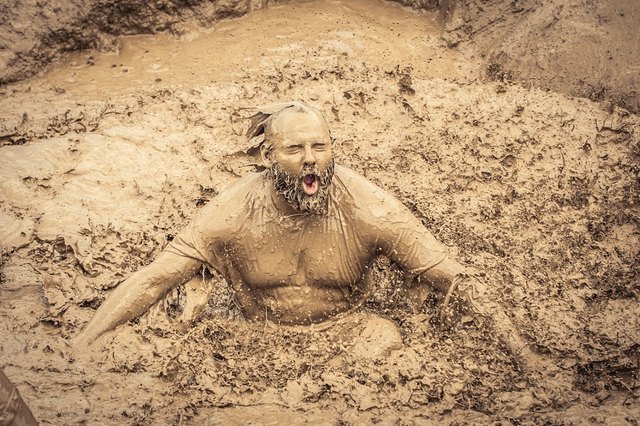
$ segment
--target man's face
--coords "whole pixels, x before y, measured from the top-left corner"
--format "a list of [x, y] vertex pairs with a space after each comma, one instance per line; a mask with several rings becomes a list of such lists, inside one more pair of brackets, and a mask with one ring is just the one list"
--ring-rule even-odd
[[312, 113], [291, 111], [282, 113], [274, 119], [269, 137], [273, 146], [272, 150], [269, 154], [270, 168], [276, 191], [286, 199], [289, 204], [297, 210], [315, 213], [322, 213], [326, 205], [326, 200], [333, 173], [333, 161], [331, 141], [328, 130], [319, 117]]

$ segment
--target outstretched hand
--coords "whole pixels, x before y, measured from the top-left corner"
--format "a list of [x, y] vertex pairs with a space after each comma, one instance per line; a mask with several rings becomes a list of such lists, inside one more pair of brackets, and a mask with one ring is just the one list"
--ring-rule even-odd
[[523, 339], [511, 320], [500, 305], [489, 297], [485, 283], [476, 277], [467, 274], [456, 276], [443, 302], [440, 312], [440, 321], [446, 326], [451, 326], [459, 322], [463, 317], [468, 317], [488, 323], [499, 340], [506, 345], [509, 350], [518, 360], [525, 373], [532, 375], [556, 376], [564, 374], [563, 370], [549, 358], [535, 352], [531, 343]]

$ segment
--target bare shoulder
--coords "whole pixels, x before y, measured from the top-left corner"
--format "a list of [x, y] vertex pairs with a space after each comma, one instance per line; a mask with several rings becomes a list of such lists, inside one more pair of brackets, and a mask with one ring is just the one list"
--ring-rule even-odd
[[263, 201], [266, 192], [264, 188], [264, 174], [252, 173], [234, 183], [209, 202], [205, 207], [200, 210], [189, 224], [176, 235], [166, 248], [168, 252], [207, 263], [218, 269], [221, 261], [217, 253], [216, 247], [220, 248], [234, 237], [250, 217], [255, 208], [254, 203]]
[[428, 265], [434, 265], [441, 261], [447, 251], [423, 224], [403, 203], [391, 194], [357, 173], [346, 168], [339, 168], [336, 173], [339, 173], [338, 186], [343, 195], [341, 200], [337, 200], [338, 208], [343, 211], [343, 217], [354, 218], [360, 235], [369, 238], [371, 242], [406, 268], [411, 270]]
[[205, 207], [201, 209], [193, 220], [194, 227], [210, 229], [214, 228], [232, 231], [236, 228], [251, 209], [252, 203], [259, 202], [263, 202], [266, 195], [264, 177], [263, 173], [251, 173], [232, 184], [210, 201]]
[[344, 193], [344, 196], [351, 199], [355, 208], [359, 215], [372, 220], [377, 219], [388, 218], [393, 215], [407, 210], [395, 197], [355, 171], [346, 167], [337, 165], [335, 174], [336, 182]]

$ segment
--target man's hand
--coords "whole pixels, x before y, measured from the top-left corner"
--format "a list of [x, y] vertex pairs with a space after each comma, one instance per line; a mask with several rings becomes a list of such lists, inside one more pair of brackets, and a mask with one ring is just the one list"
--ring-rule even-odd
[[170, 252], [164, 250], [154, 262], [132, 275], [115, 289], [101, 306], [85, 328], [73, 341], [73, 346], [77, 348], [84, 348], [89, 346], [101, 335], [121, 324], [135, 318], [145, 312], [167, 292], [171, 289], [181, 284], [193, 275], [202, 263], [193, 259]]
[[489, 323], [498, 338], [508, 347], [511, 352], [523, 362], [523, 367], [530, 372], [550, 371], [556, 371], [557, 367], [548, 359], [534, 352], [530, 344], [522, 338], [511, 320], [500, 305], [489, 297], [486, 285], [476, 277], [466, 274], [459, 274], [454, 279], [445, 297], [441, 311], [441, 319], [444, 324], [451, 324], [462, 313], [477, 317]]

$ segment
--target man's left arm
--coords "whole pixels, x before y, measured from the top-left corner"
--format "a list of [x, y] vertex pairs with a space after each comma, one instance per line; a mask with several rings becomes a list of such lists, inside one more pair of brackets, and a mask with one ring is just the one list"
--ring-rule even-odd
[[499, 339], [506, 344], [513, 353], [520, 356], [530, 368], [544, 360], [533, 352], [530, 346], [517, 331], [512, 321], [501, 306], [491, 298], [485, 283], [468, 272], [466, 268], [450, 256], [446, 247], [436, 239], [428, 229], [405, 207], [395, 199], [391, 202], [385, 199], [385, 203], [389, 208], [389, 215], [381, 218], [379, 238], [379, 245], [392, 260], [404, 268], [407, 274], [405, 291], [415, 311], [419, 309], [432, 288], [445, 295], [441, 313], [446, 320], [452, 319], [458, 306], [473, 316], [490, 322]]

